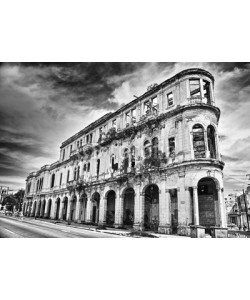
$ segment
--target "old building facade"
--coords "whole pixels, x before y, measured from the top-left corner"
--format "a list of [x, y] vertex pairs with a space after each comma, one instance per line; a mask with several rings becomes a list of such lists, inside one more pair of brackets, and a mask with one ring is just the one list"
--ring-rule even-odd
[[187, 69], [158, 85], [153, 85], [142, 95], [113, 113], [105, 115], [62, 143], [59, 160], [53, 164], [43, 166], [39, 171], [30, 173], [26, 181], [26, 193], [23, 211], [25, 215], [87, 223], [144, 230], [152, 230], [168, 234], [175, 233], [188, 235], [190, 227], [195, 226], [226, 228], [226, 217], [223, 190], [223, 163], [219, 152], [218, 125], [221, 111], [215, 106], [214, 91], [214, 77], [208, 72], [201, 69]]

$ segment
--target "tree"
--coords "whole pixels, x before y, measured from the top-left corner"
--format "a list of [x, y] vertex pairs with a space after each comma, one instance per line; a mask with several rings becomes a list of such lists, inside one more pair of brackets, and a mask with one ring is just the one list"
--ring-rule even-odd
[[23, 200], [25, 192], [24, 189], [20, 189], [17, 193], [14, 194], [14, 196], [16, 200], [16, 209], [19, 211], [23, 210], [22, 209]]

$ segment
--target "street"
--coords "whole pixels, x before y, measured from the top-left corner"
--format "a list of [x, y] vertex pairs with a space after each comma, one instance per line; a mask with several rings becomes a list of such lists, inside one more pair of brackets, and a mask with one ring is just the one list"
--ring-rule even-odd
[[48, 223], [37, 220], [28, 220], [16, 219], [0, 215], [0, 238], [117, 238], [121, 236], [116, 235], [98, 232], [88, 230], [81, 228], [76, 228], [70, 227], [66, 225], [60, 224]]

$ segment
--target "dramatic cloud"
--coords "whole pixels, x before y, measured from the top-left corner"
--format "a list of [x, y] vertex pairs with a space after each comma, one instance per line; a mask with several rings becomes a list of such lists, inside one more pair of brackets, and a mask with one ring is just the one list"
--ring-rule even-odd
[[250, 134], [249, 130], [250, 122], [249, 114], [250, 110], [250, 63], [244, 63], [8, 63], [2, 63], [0, 67], [0, 183], [16, 188], [24, 187], [26, 177], [28, 173], [39, 168], [45, 164], [49, 164], [57, 160], [59, 156], [59, 147], [63, 141], [106, 113], [117, 109], [122, 105], [129, 102], [146, 91], [148, 85], [161, 82], [186, 68], [195, 67], [203, 68], [211, 72], [215, 78], [215, 90], [216, 104], [221, 110], [221, 117], [219, 129], [221, 143], [220, 151], [225, 162], [225, 186], [226, 192], [231, 192], [235, 189], [242, 188], [246, 182], [246, 175], [250, 170]]

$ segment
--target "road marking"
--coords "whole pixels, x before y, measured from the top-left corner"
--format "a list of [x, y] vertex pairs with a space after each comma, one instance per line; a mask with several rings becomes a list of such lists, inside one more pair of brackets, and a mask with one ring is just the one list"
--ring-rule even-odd
[[5, 228], [4, 227], [5, 230], [13, 234], [15, 234], [15, 232], [12, 232], [12, 231]]

